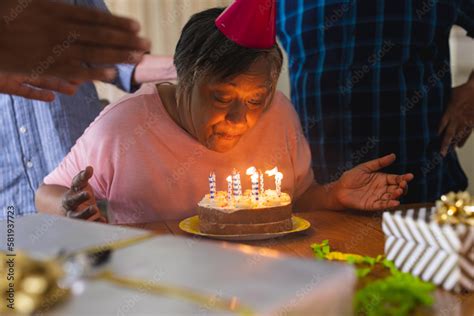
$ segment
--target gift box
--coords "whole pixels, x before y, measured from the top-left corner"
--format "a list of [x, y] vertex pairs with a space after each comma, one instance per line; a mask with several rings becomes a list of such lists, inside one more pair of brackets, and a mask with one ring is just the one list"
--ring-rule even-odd
[[446, 290], [458, 292], [463, 291], [474, 291], [474, 227], [463, 223], [453, 224], [441, 224], [436, 220], [438, 212], [436, 207], [428, 208], [411, 209], [393, 212], [385, 212], [383, 216], [382, 227], [386, 238], [385, 243], [385, 252], [387, 259], [392, 260], [397, 268], [404, 272], [408, 272], [426, 281], [432, 282]]
[[[254, 315], [352, 315], [352, 299], [356, 278], [353, 268], [343, 264], [293, 258], [272, 250], [235, 243], [218, 242], [197, 238], [187, 238], [164, 235], [151, 238], [115, 251], [104, 269], [124, 278], [146, 281], [138, 290], [120, 286], [102, 280], [86, 279], [79, 292], [61, 304], [40, 314], [45, 315], [232, 315], [237, 314], [216, 309], [218, 299], [227, 299], [238, 302], [252, 310]], [[149, 232], [141, 230], [36, 214], [16, 219], [15, 249], [24, 251], [37, 258], [50, 258], [55, 256], [60, 249], [77, 251], [87, 247], [94, 247], [130, 238], [137, 238]], [[148, 293], [151, 283], [170, 288], [188, 291], [209, 297], [205, 304], [200, 305], [180, 297]], [[5, 235], [5, 223], [0, 222], [0, 234]], [[0, 249], [7, 250], [3, 242]]]

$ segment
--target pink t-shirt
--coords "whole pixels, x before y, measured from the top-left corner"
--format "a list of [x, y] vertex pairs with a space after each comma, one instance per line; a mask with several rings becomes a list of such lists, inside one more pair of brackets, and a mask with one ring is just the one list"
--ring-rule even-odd
[[[208, 176], [211, 171], [216, 172], [217, 190], [227, 190], [226, 177], [236, 168], [241, 171], [242, 185], [243, 190], [250, 188], [250, 178], [244, 174], [248, 167], [253, 166], [264, 171], [277, 166], [283, 174], [282, 189], [294, 198], [300, 196], [313, 183], [313, 176], [309, 146], [302, 132], [298, 117], [289, 100], [282, 93], [277, 92], [269, 109], [260, 118], [256, 125], [244, 135], [233, 149], [225, 153], [220, 153], [209, 150], [177, 125], [164, 108], [155, 84], [147, 84], [134, 94], [127, 96], [106, 108], [87, 129], [58, 167], [44, 179], [44, 184], [53, 184], [69, 187], [74, 176], [90, 164], [94, 169], [94, 174], [90, 182], [97, 198], [108, 200], [109, 220], [113, 223], [134, 223], [174, 219], [182, 219], [196, 214], [196, 205], [209, 190]], [[274, 179], [265, 176], [265, 189], [275, 189]]]

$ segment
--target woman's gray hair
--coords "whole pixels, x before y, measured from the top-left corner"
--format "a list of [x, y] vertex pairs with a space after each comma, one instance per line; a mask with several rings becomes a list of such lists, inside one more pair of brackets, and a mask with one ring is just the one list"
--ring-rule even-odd
[[189, 102], [193, 87], [201, 78], [211, 78], [217, 80], [223, 80], [230, 79], [244, 72], [255, 62], [260, 59], [267, 60], [271, 66], [272, 82], [276, 82], [280, 74], [283, 61], [283, 55], [277, 43], [271, 49], [254, 49], [243, 47], [235, 43], [222, 34], [215, 25], [215, 21], [220, 14], [224, 11], [224, 8], [214, 8], [203, 11], [192, 16], [183, 29], [175, 50], [174, 61], [178, 76], [177, 97], [178, 105]]

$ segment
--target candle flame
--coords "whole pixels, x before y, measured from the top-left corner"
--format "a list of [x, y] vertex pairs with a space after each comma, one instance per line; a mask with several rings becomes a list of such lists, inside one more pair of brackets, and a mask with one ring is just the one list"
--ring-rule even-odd
[[251, 167], [246, 170], [246, 175], [252, 175], [256, 173], [256, 168], [252, 166], [253, 167]]
[[254, 181], [258, 181], [259, 177], [259, 174], [255, 172], [255, 174], [254, 172], [251, 176], [251, 180]]
[[232, 182], [232, 178], [230, 174], [226, 179], [228, 183], [229, 182]]
[[282, 180], [283, 178], [283, 174], [281, 172], [277, 172], [275, 175], [275, 180]]
[[269, 176], [273, 176], [277, 174], [278, 173], [278, 169], [279, 168], [275, 167], [273, 169], [265, 171], [265, 173]]

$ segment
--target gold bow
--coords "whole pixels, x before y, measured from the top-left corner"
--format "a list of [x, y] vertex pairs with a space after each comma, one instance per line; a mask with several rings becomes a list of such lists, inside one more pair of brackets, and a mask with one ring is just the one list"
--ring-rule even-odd
[[474, 201], [468, 192], [459, 192], [457, 193], [451, 192], [442, 196], [440, 200], [436, 201], [436, 207], [437, 211], [435, 215], [436, 221], [440, 224], [464, 224], [474, 226]]
[[59, 287], [57, 280], [61, 279], [64, 275], [61, 264], [56, 260], [46, 260], [42, 261], [34, 259], [21, 252], [14, 254], [0, 252], [0, 273], [1, 277], [0, 282], [0, 287], [2, 303], [0, 306], [0, 314], [11, 314], [15, 313], [29, 315], [37, 311], [45, 311], [68, 298], [70, 294], [70, 290]]

